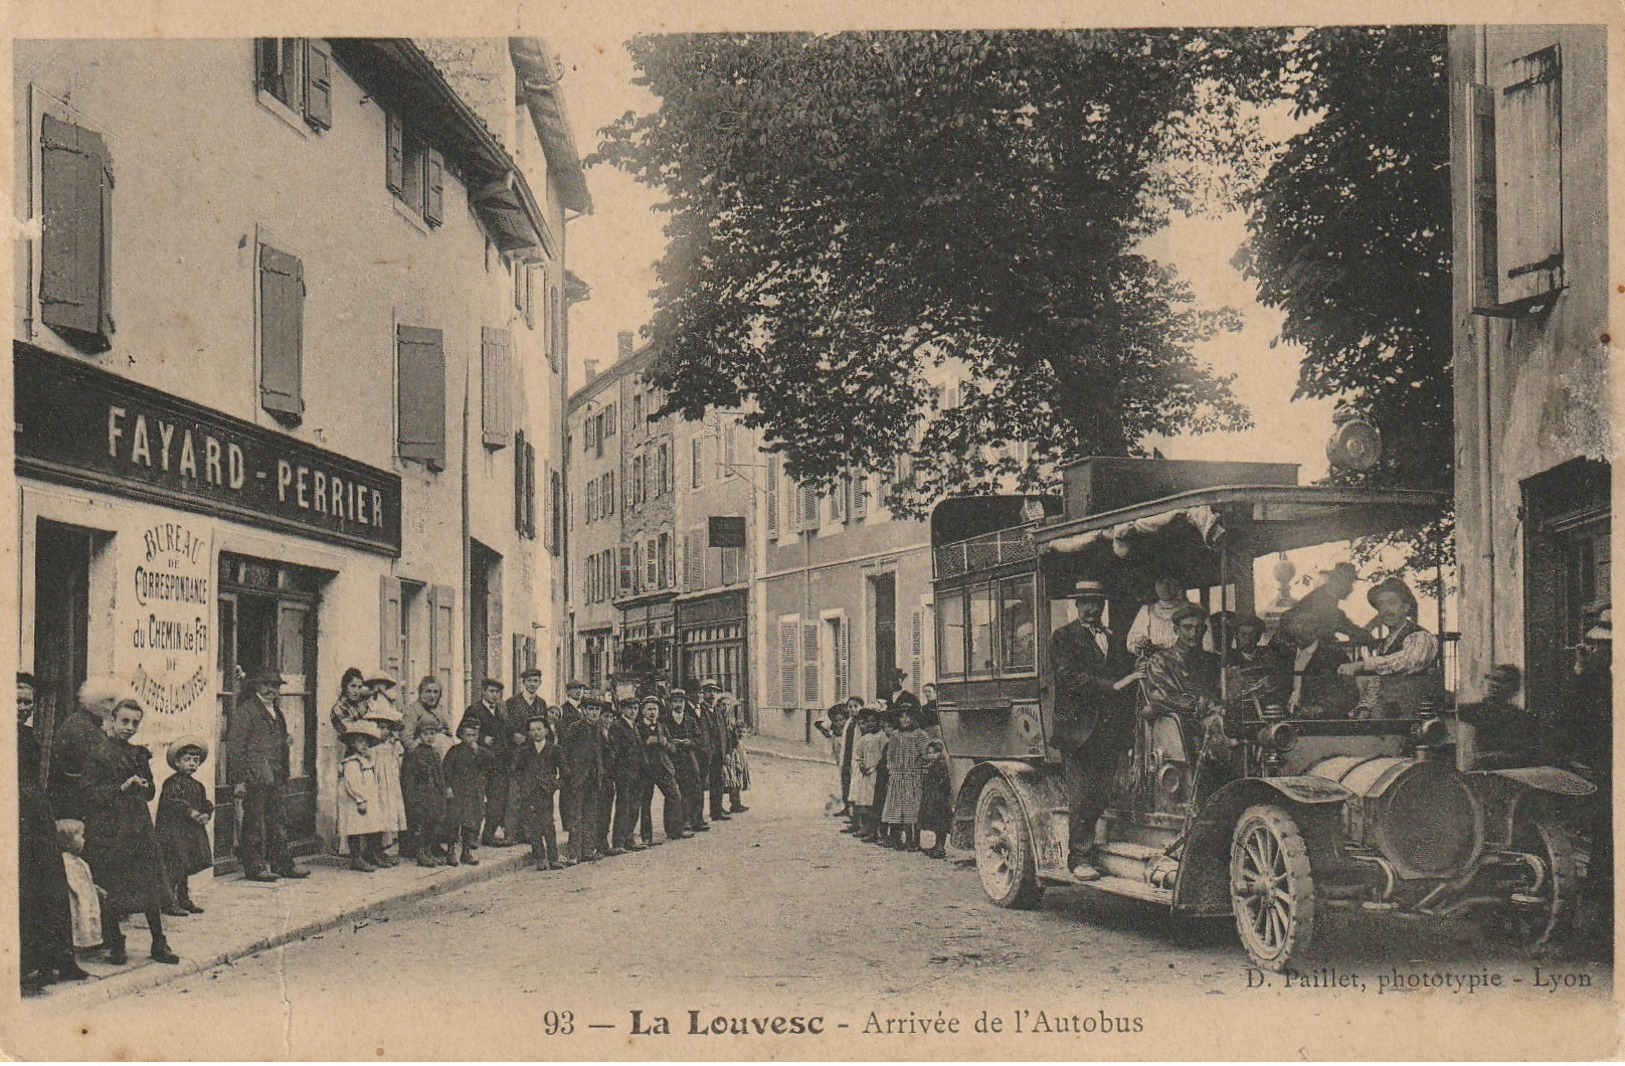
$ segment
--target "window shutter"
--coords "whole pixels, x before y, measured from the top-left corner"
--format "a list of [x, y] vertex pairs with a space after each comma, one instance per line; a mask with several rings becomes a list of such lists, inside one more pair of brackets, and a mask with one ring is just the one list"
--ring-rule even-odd
[[633, 558], [631, 546], [621, 545], [619, 549], [618, 568], [618, 586], [620, 595], [625, 595], [629, 593], [632, 586]]
[[399, 368], [398, 372], [399, 454], [402, 459], [421, 461], [436, 469], [444, 468], [446, 457], [445, 395], [445, 363], [441, 330], [398, 325]]
[[390, 192], [398, 197], [404, 194], [404, 132], [400, 117], [393, 112], [386, 112], [386, 185]]
[[538, 483], [536, 473], [536, 456], [533, 444], [527, 442], [524, 455], [526, 488], [525, 499], [526, 510], [525, 517], [525, 536], [534, 540], [538, 536], [537, 509]]
[[100, 134], [46, 115], [42, 119], [42, 155], [41, 188], [42, 214], [40, 295], [41, 319], [76, 347], [88, 352], [107, 351], [113, 329], [110, 306], [111, 195], [113, 182], [110, 157]]
[[924, 683], [923, 668], [924, 642], [924, 614], [922, 609], [916, 609], [912, 612], [911, 623], [911, 659], [910, 676], [917, 688]]
[[402, 593], [400, 580], [390, 575], [382, 575], [380, 579], [380, 665], [393, 676], [401, 678], [402, 667], [401, 656], [401, 623]]
[[833, 523], [843, 523], [847, 520], [849, 479], [843, 475], [836, 479], [830, 498], [830, 518]]
[[[534, 279], [536, 271], [533, 267], [527, 264], [519, 264], [524, 276], [523, 315], [527, 328], [534, 330], [535, 326], [534, 301]], [[544, 337], [544, 347], [546, 342]]]
[[488, 663], [480, 665], [484, 675], [502, 679], [501, 636], [505, 630], [503, 618], [503, 583], [499, 580], [494, 580], [489, 583], [487, 593], [487, 618], [488, 630], [491, 636], [487, 651]]
[[780, 501], [778, 464], [777, 457], [771, 457], [768, 466], [766, 509], [766, 523], [767, 531], [770, 536], [776, 536], [779, 530], [779, 505]]
[[1555, 45], [1506, 64], [1506, 86], [1501, 90], [1496, 107], [1497, 240], [1498, 298], [1502, 305], [1544, 296], [1563, 285], [1561, 89], [1560, 49]]
[[316, 39], [306, 39], [305, 47], [304, 115], [308, 123], [322, 129], [329, 129], [331, 125], [331, 53], [326, 43]]
[[865, 517], [868, 511], [869, 499], [868, 487], [869, 483], [868, 475], [863, 472], [854, 472], [852, 486], [852, 502], [851, 513], [853, 518], [860, 518]]
[[719, 549], [721, 569], [721, 584], [725, 586], [733, 584], [739, 580], [739, 562], [741, 550], [735, 546]]
[[602, 497], [606, 501], [605, 514], [615, 514], [616, 495], [614, 485], [615, 476], [613, 470], [604, 475], [605, 488]]
[[803, 695], [807, 706], [816, 707], [820, 705], [819, 682], [819, 622], [802, 622], [802, 655]]
[[504, 447], [513, 431], [512, 405], [513, 381], [510, 334], [505, 330], [482, 327], [481, 334], [482, 409], [483, 441], [486, 446], [496, 448]]
[[700, 575], [697, 568], [698, 543], [700, 534], [697, 530], [691, 530], [684, 533], [683, 558], [683, 578], [685, 591], [694, 591], [702, 587]]
[[444, 173], [444, 163], [441, 154], [436, 150], [431, 148], [426, 151], [426, 165], [427, 169], [423, 210], [424, 220], [432, 225], [440, 225], [444, 219], [443, 199]]
[[261, 243], [259, 247], [260, 317], [260, 378], [261, 404], [267, 412], [296, 418], [302, 414], [302, 308], [305, 291], [301, 260]]
[[850, 665], [849, 628], [844, 619], [835, 622], [836, 646], [836, 691], [833, 698], [837, 701], [845, 701], [850, 694]]
[[779, 700], [781, 707], [788, 709], [797, 705], [798, 671], [798, 623], [794, 621], [785, 621], [781, 620], [779, 624], [780, 684]]
[[447, 586], [433, 586], [429, 592], [430, 624], [429, 644], [430, 660], [429, 673], [440, 680], [444, 694], [442, 699], [451, 699], [453, 695], [453, 650], [456, 631], [455, 622], [455, 611], [456, 593], [454, 588]]
[[510, 675], [514, 684], [515, 691], [519, 687], [518, 683], [521, 675], [525, 668], [525, 660], [526, 638], [516, 633], [511, 635], [511, 665], [512, 671]]
[[[523, 430], [516, 430], [514, 436], [514, 466], [513, 489], [515, 530], [522, 534], [524, 530], [524, 512], [525, 472], [524, 460], [525, 448], [525, 435]], [[588, 520], [591, 521], [591, 510], [589, 506]]]
[[703, 459], [703, 445], [701, 436], [697, 435], [691, 441], [691, 475], [690, 479], [691, 487], [699, 487], [702, 481]]
[[[550, 553], [556, 557], [560, 553], [562, 541], [563, 511], [563, 496], [560, 472], [551, 469], [550, 462], [547, 466], [548, 504], [548, 519], [551, 531], [551, 541], [546, 546]], [[533, 446], [527, 446], [527, 461], [533, 468], [535, 452]]]
[[798, 509], [800, 513], [800, 524], [805, 529], [817, 529], [821, 525], [820, 506], [820, 495], [813, 486], [808, 484], [803, 484], [798, 487], [799, 500]]

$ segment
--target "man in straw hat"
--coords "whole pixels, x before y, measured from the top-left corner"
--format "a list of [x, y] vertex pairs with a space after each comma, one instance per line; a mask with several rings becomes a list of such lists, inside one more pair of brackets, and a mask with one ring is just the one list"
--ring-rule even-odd
[[1087, 860], [1093, 846], [1096, 824], [1105, 807], [1106, 795], [1119, 757], [1132, 738], [1132, 709], [1124, 687], [1136, 676], [1126, 652], [1102, 621], [1107, 595], [1100, 581], [1079, 579], [1071, 590], [1078, 617], [1057, 630], [1051, 639], [1050, 655], [1055, 667], [1055, 745], [1062, 752], [1064, 778], [1070, 802], [1068, 842], [1070, 868], [1078, 879], [1093, 880], [1101, 875]]
[[282, 794], [289, 778], [289, 755], [291, 744], [287, 723], [277, 703], [283, 678], [278, 673], [267, 669], [258, 673], [230, 713], [225, 746], [226, 776], [234, 797], [241, 802], [241, 819], [238, 826], [238, 854], [247, 879], [271, 883], [280, 877], [307, 878], [310, 872], [296, 866], [290, 853]]

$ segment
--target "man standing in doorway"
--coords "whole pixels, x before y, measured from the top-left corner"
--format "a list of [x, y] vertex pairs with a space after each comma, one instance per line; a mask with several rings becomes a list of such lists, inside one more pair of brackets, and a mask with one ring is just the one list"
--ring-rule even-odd
[[1070, 800], [1068, 855], [1069, 868], [1079, 880], [1097, 880], [1100, 872], [1089, 862], [1095, 831], [1119, 756], [1132, 741], [1132, 708], [1123, 690], [1136, 678], [1127, 654], [1102, 622], [1106, 598], [1102, 583], [1079, 579], [1072, 590], [1077, 617], [1053, 633], [1050, 652], [1055, 672], [1055, 744], [1063, 757], [1063, 776]]
[[250, 691], [240, 698], [231, 712], [226, 740], [226, 772], [235, 797], [241, 801], [241, 821], [238, 828], [238, 853], [246, 878], [270, 883], [280, 877], [307, 878], [310, 871], [296, 867], [289, 850], [283, 791], [289, 779], [290, 734], [278, 703], [282, 679], [278, 672], [263, 671], [253, 678]]

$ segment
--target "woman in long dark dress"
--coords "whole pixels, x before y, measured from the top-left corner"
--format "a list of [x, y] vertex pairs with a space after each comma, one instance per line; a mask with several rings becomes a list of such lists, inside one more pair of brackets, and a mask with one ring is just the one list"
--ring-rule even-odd
[[41, 750], [30, 721], [33, 707], [34, 687], [30, 676], [18, 675], [18, 784], [19, 834], [18, 838], [20, 979], [24, 992], [36, 992], [54, 980], [80, 980], [89, 976], [76, 963], [73, 951], [69, 893], [51, 805], [40, 780]]
[[85, 767], [86, 844], [84, 857], [91, 868], [96, 884], [107, 893], [103, 915], [103, 930], [109, 964], [122, 965], [128, 961], [121, 919], [133, 913], [144, 913], [152, 938], [150, 956], [154, 961], [175, 964], [180, 960], [170, 949], [163, 931], [161, 911], [165, 901], [164, 870], [160, 848], [148, 804], [155, 795], [150, 750], [128, 742], [140, 726], [144, 711], [135, 700], [120, 701], [107, 723], [105, 739], [89, 751]]

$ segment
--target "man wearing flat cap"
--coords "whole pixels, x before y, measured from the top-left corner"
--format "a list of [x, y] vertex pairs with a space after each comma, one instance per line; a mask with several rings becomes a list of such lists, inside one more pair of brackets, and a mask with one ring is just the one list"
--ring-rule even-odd
[[283, 678], [276, 671], [264, 670], [253, 676], [249, 690], [238, 699], [229, 717], [225, 748], [226, 775], [235, 797], [241, 800], [242, 820], [238, 827], [238, 853], [246, 878], [257, 881], [276, 881], [278, 877], [303, 878], [310, 873], [295, 866], [289, 848], [282, 793], [289, 779], [289, 755], [291, 744], [287, 723], [277, 703]]
[[[481, 700], [467, 708], [462, 721], [472, 721], [479, 726], [479, 745], [491, 754], [486, 781], [486, 812], [482, 840], [484, 846], [503, 847], [515, 843], [514, 837], [517, 833], [517, 819], [509, 819], [509, 786], [511, 766], [525, 740], [523, 722], [516, 736], [511, 730], [502, 700], [503, 682], [495, 678], [485, 678], [481, 685]], [[500, 842], [496, 835], [500, 829], [505, 833]]]
[[1169, 715], [1180, 723], [1188, 764], [1194, 767], [1204, 746], [1210, 750], [1209, 769], [1202, 774], [1205, 782], [1222, 775], [1215, 752], [1226, 745], [1222, 733], [1223, 719], [1219, 685], [1220, 663], [1218, 657], [1200, 648], [1207, 625], [1206, 611], [1192, 602], [1174, 611], [1175, 645], [1149, 656], [1142, 664], [1147, 703], [1144, 713], [1149, 720]]
[[1124, 688], [1135, 675], [1126, 652], [1102, 621], [1106, 598], [1103, 585], [1088, 579], [1076, 581], [1072, 593], [1078, 616], [1052, 635], [1050, 653], [1055, 673], [1054, 744], [1062, 754], [1064, 779], [1070, 799], [1068, 865], [1079, 879], [1092, 880], [1100, 875], [1087, 861], [1118, 759], [1132, 741], [1132, 707]]

